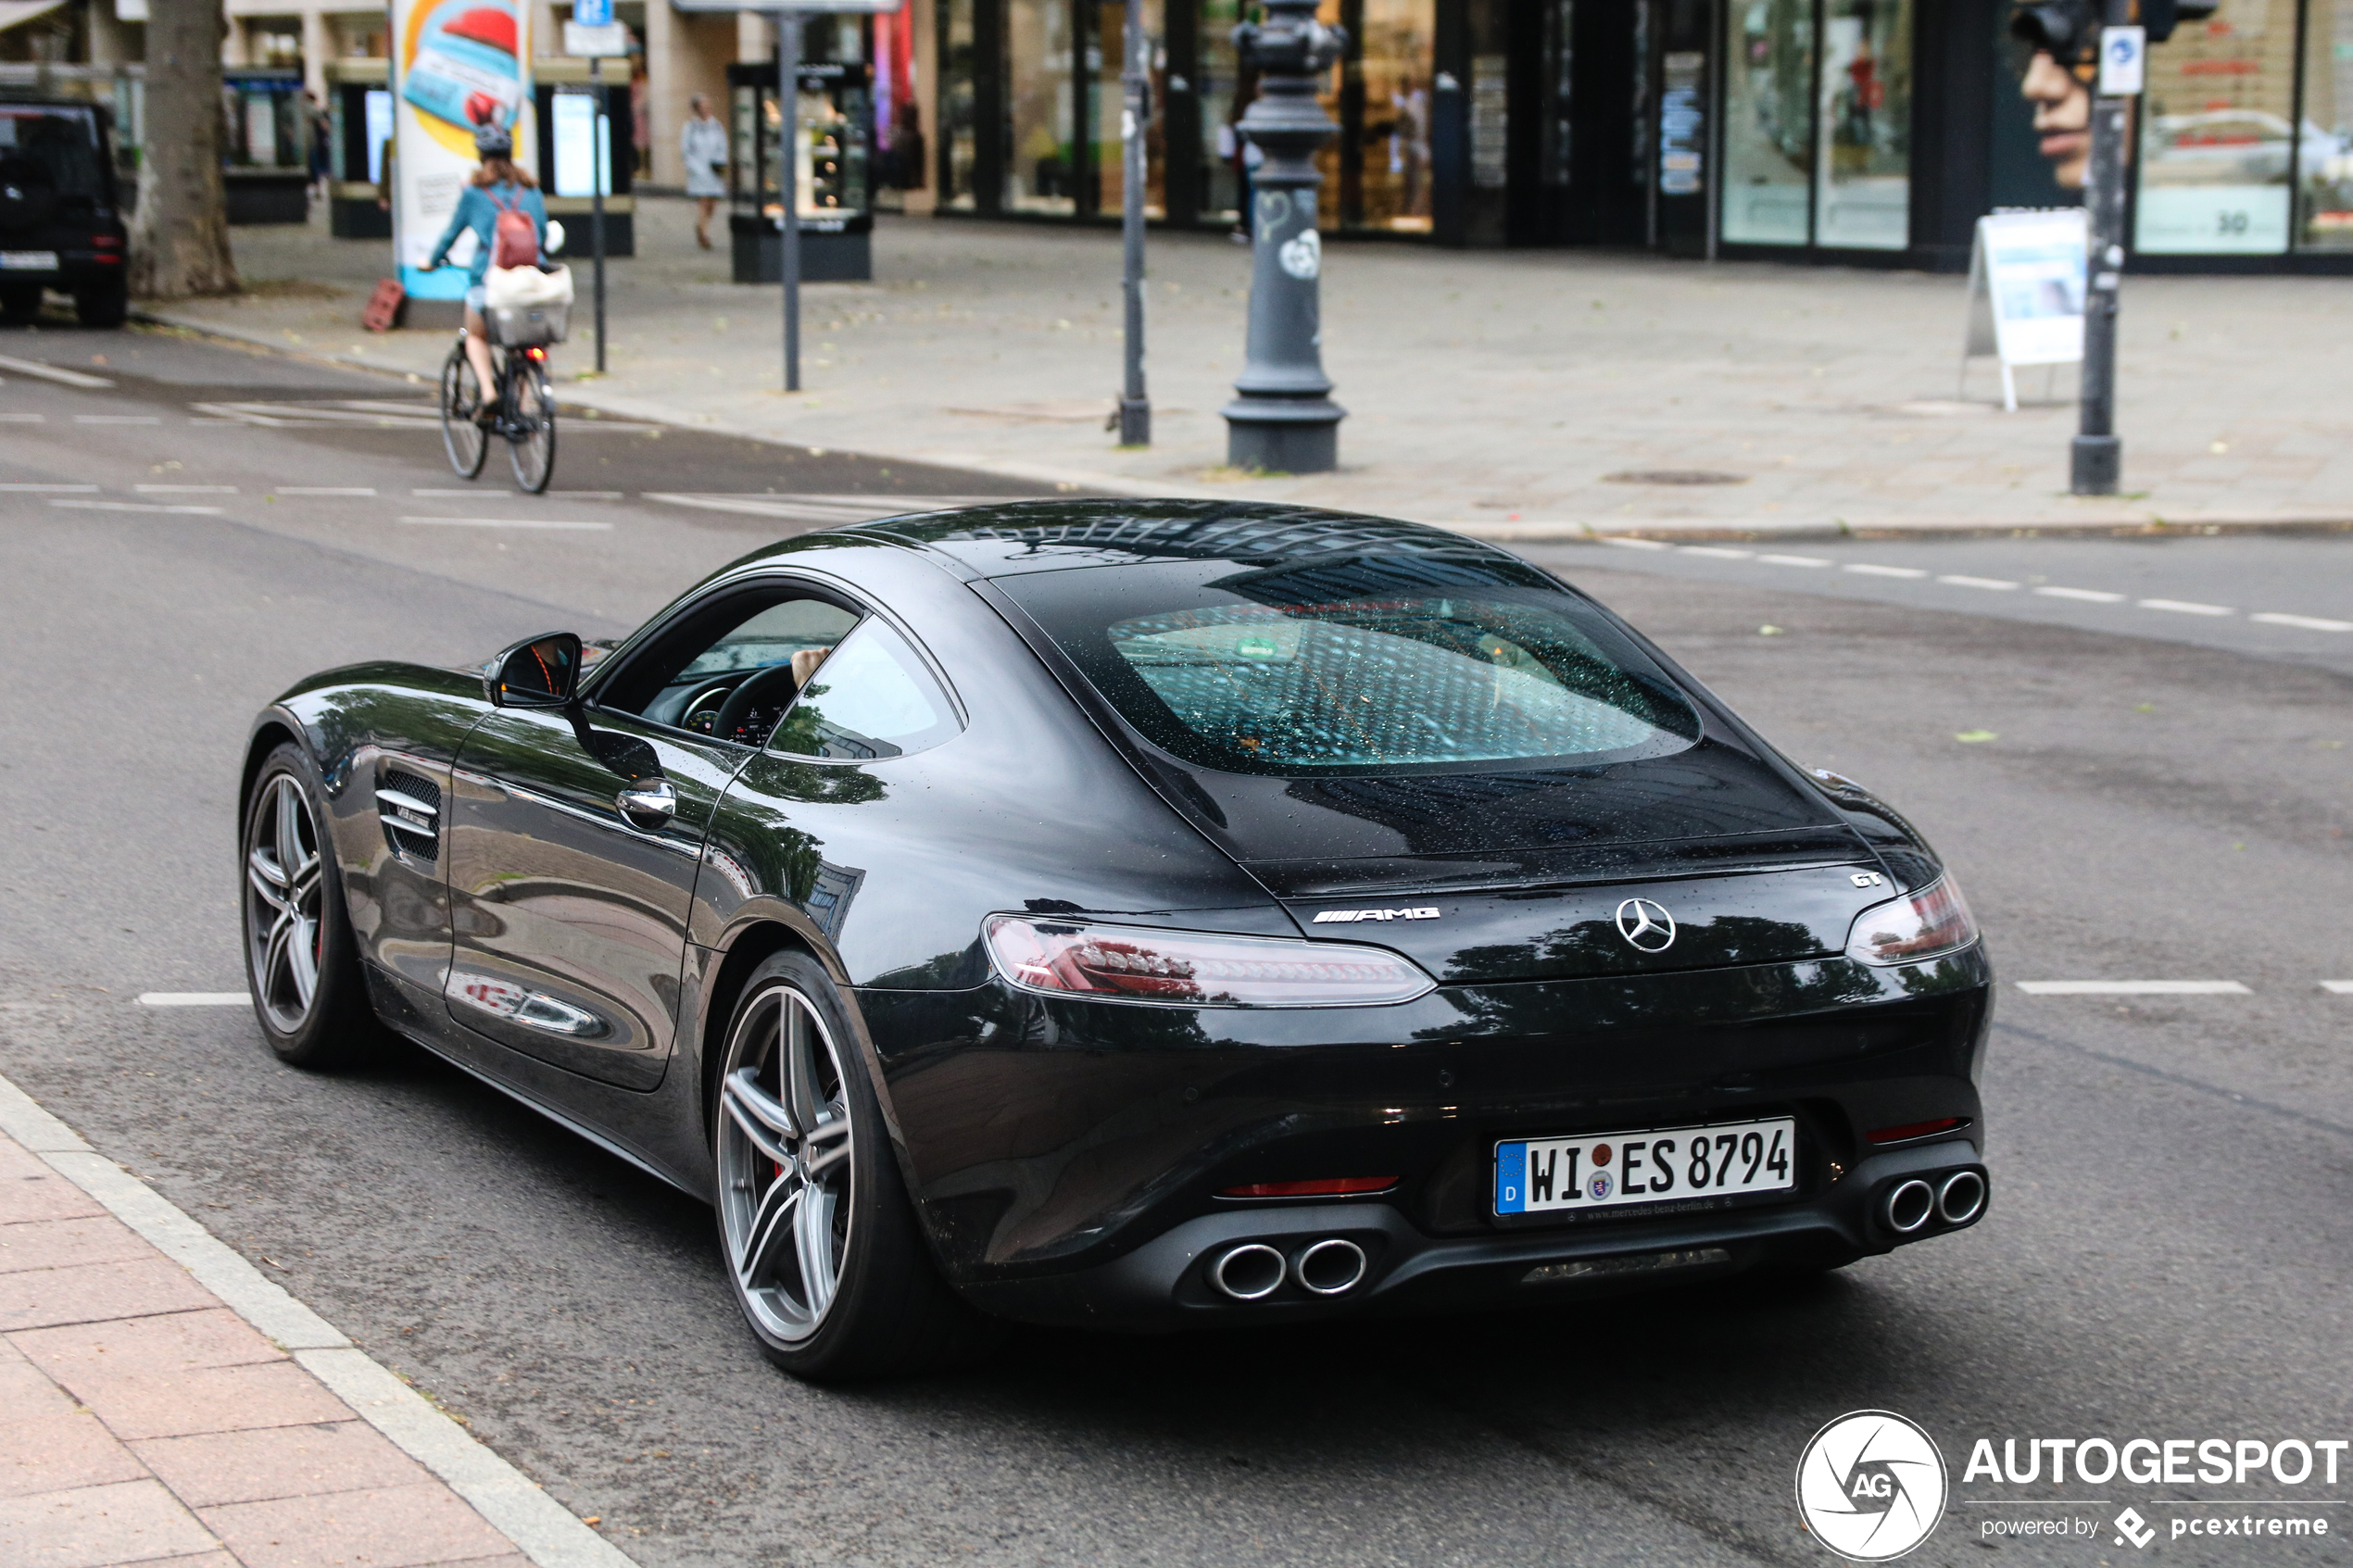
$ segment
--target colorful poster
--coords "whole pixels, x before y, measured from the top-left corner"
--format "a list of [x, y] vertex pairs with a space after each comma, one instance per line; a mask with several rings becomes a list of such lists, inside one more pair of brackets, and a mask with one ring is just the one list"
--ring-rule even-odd
[[520, 0], [392, 0], [396, 169], [395, 250], [403, 287], [413, 298], [453, 299], [463, 295], [472, 236], [462, 236], [448, 258], [459, 265], [430, 273], [422, 270], [476, 167], [473, 136], [476, 126], [495, 122], [512, 131], [516, 163], [535, 172], [537, 136], [531, 85], [528, 13]]

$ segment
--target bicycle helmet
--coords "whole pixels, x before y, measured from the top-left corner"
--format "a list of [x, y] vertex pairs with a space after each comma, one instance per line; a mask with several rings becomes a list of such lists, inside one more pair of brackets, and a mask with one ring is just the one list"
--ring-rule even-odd
[[511, 156], [513, 149], [513, 137], [509, 128], [494, 122], [479, 124], [472, 134], [478, 158], [507, 157]]

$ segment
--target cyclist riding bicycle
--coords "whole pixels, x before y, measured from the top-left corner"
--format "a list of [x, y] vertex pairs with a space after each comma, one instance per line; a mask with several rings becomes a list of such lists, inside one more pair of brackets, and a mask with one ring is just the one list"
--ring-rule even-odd
[[[512, 163], [512, 132], [497, 123], [478, 125], [473, 137], [480, 165], [426, 264], [428, 271], [440, 268], [461, 232], [472, 231], [478, 243], [469, 268], [469, 286], [465, 298], [466, 353], [480, 388], [496, 386], [486, 329], [483, 315], [485, 273], [493, 263], [501, 215], [519, 212], [530, 218], [534, 232], [533, 255], [522, 260], [502, 260], [502, 265], [537, 265], [545, 257], [548, 220], [533, 175]], [[497, 414], [486, 396], [475, 420], [487, 428]]]

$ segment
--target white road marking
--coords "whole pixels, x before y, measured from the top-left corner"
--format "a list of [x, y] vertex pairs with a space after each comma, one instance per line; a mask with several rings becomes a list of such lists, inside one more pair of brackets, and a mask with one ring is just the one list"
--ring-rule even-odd
[[2043, 586], [2032, 589], [2036, 595], [2091, 603], [2120, 603], [2127, 596], [2118, 593], [2053, 586]]
[[1680, 546], [1680, 553], [1718, 558], [1737, 559], [1752, 558], [1755, 552], [1743, 549], [1707, 546]]
[[[1658, 551], [1667, 550], [1674, 547], [1665, 541], [1611, 536], [1604, 536], [1599, 542], [1612, 546]], [[689, 500], [680, 504], [695, 504]]]
[[140, 483], [133, 486], [135, 493], [152, 495], [181, 494], [203, 494], [233, 495], [240, 494], [237, 486], [230, 485]]
[[545, 493], [550, 497], [573, 500], [619, 500], [624, 498], [625, 492], [611, 490], [570, 490], [559, 491], [551, 490]]
[[529, 519], [495, 519], [405, 516], [397, 520], [404, 524], [566, 531], [610, 531], [614, 525], [605, 521], [562, 521]]
[[2102, 995], [2251, 995], [2248, 986], [2234, 981], [2203, 980], [2120, 980], [2116, 981], [2028, 981], [2016, 983], [2021, 991], [2031, 995], [2073, 996]]
[[434, 498], [471, 497], [484, 495], [484, 487], [478, 486], [464, 488], [418, 488], [410, 490], [409, 494], [414, 497]]
[[150, 1007], [206, 1007], [247, 1005], [251, 999], [247, 991], [216, 993], [182, 992], [155, 992], [140, 994], [137, 998], [138, 1004]]
[[[854, 523], [886, 517], [908, 515], [1007, 499], [1003, 497], [930, 495], [876, 495], [673, 493], [646, 493], [644, 499], [697, 508], [818, 523]], [[1610, 540], [1644, 548], [1672, 549], [1663, 542]]]
[[2319, 983], [2322, 989], [2333, 994], [2345, 995], [2353, 995], [2353, 980], [2329, 980]]
[[192, 505], [58, 499], [53, 499], [49, 504], [56, 508], [137, 513], [222, 516], [223, 508]]
[[74, 421], [78, 423], [98, 425], [159, 425], [161, 420], [159, 416], [103, 415], [74, 415]]
[[0, 368], [70, 386], [97, 389], [110, 388], [115, 384], [111, 380], [80, 371], [68, 370], [41, 362], [0, 355]]
[[291, 486], [272, 486], [271, 493], [282, 495], [296, 496], [331, 496], [372, 497], [378, 494], [374, 487]]
[[94, 483], [0, 483], [0, 493], [96, 493], [101, 487]]
[[1922, 569], [1881, 565], [1874, 563], [1848, 563], [1843, 570], [1854, 573], [1892, 578], [1919, 579], [1930, 576], [1929, 572]]
[[1760, 562], [1778, 565], [1803, 568], [1825, 568], [1833, 564], [1830, 559], [1819, 558], [1812, 558], [1783, 554], [1764, 554], [1757, 558]]
[[2275, 612], [2250, 614], [2249, 621], [2266, 624], [2294, 627], [2301, 629], [2341, 633], [2353, 632], [2353, 621], [2348, 621]]
[[1995, 591], [2016, 590], [2020, 584], [2017, 582], [1959, 574], [1946, 574], [1938, 576], [1937, 581], [1944, 583]]
[[2145, 598], [2138, 601], [2139, 608], [2163, 611], [2208, 616], [2229, 616], [2235, 613], [2231, 608], [2189, 601], [2183, 601], [2163, 598]]

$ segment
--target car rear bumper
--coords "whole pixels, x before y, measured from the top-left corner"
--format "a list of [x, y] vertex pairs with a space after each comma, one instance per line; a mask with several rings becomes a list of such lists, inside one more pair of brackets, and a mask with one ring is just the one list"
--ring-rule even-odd
[[[1932, 1191], [1961, 1172], [1987, 1180], [1976, 1145], [1956, 1139], [1870, 1155], [1818, 1194], [1780, 1205], [1556, 1229], [1441, 1237], [1425, 1233], [1390, 1203], [1376, 1200], [1228, 1210], [1192, 1218], [1114, 1261], [1055, 1275], [966, 1285], [963, 1293], [984, 1311], [1021, 1321], [1139, 1331], [1165, 1331], [1378, 1313], [1411, 1313], [1530, 1306], [1730, 1276], [1757, 1269], [1829, 1267], [1974, 1225], [1988, 1207], [1982, 1196], [1957, 1223], [1934, 1214], [1907, 1235], [1893, 1227], [1887, 1199], [1909, 1180], [1926, 1180]], [[1238, 1299], [1214, 1284], [1214, 1269], [1230, 1252], [1264, 1245], [1284, 1260], [1281, 1282], [1257, 1299]], [[1308, 1248], [1327, 1241], [1344, 1241], [1364, 1254], [1361, 1278], [1327, 1295], [1309, 1288], [1300, 1264]], [[1317, 1283], [1329, 1289], [1342, 1275], [1328, 1261]]]

